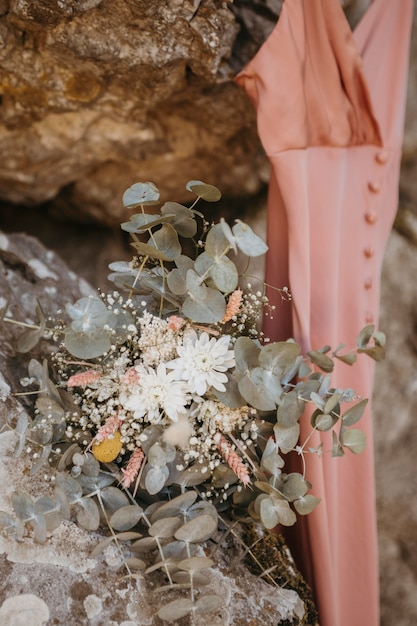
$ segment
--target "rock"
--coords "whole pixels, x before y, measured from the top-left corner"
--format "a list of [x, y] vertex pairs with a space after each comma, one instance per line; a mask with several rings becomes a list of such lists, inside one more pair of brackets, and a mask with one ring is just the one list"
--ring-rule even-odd
[[179, 201], [188, 195], [184, 190], [185, 183], [192, 178], [215, 183], [227, 194], [252, 194], [260, 188], [261, 180], [257, 161], [262, 160], [252, 108], [243, 92], [231, 81], [232, 75], [227, 63], [238, 29], [235, 19], [227, 4], [218, 0], [155, 1], [111, 0], [63, 0], [52, 4], [39, 0], [12, 0], [0, 16], [0, 56], [2, 91], [2, 119], [0, 125], [0, 159], [3, 165], [0, 175], [0, 197], [17, 205], [35, 206], [53, 199], [59, 214], [109, 225], [119, 223], [123, 210], [120, 201], [123, 191], [136, 181], [157, 179], [163, 195], [175, 193]]
[[406, 240], [394, 231], [390, 238], [385, 257], [382, 280], [382, 299], [380, 329], [387, 334], [387, 346], [386, 359], [377, 365], [373, 402], [374, 418], [378, 523], [379, 531], [381, 598], [381, 626], [389, 626], [394, 623], [399, 626], [417, 623], [417, 488], [414, 459], [417, 442], [415, 423], [415, 409], [417, 397], [417, 387], [415, 373], [417, 369], [417, 303], [416, 279], [417, 267], [416, 243]]

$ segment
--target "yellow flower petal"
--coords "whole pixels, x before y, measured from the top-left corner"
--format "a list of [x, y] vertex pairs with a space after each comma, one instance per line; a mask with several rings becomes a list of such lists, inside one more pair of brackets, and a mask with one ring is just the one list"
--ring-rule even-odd
[[113, 436], [102, 441], [92, 446], [92, 452], [94, 456], [97, 460], [101, 462], [106, 463], [110, 462], [116, 459], [122, 447], [121, 436], [120, 432], [116, 431]]

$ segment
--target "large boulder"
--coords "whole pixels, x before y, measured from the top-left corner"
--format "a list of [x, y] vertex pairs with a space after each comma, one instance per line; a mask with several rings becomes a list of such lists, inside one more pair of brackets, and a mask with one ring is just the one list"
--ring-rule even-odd
[[35, 206], [55, 198], [61, 215], [75, 215], [78, 220], [95, 220], [108, 225], [120, 223], [120, 194], [136, 180], [157, 180], [163, 194], [184, 195], [184, 185], [190, 178], [211, 181], [228, 194], [253, 193], [260, 188], [262, 170], [257, 161], [261, 159], [253, 112], [245, 94], [232, 81], [233, 75], [228, 62], [238, 29], [235, 17], [227, 3], [217, 0], [154, 1], [118, 0], [65, 0], [52, 3], [41, 0], [1, 0], [0, 5], [0, 73], [2, 97], [2, 118], [0, 124], [0, 197], [17, 205]]

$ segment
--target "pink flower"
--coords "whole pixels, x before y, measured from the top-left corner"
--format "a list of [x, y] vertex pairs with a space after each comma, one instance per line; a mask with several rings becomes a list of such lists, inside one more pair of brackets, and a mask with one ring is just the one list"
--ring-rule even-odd
[[90, 370], [89, 370], [75, 374], [70, 377], [67, 382], [67, 387], [84, 387], [93, 383], [97, 381], [101, 377], [101, 373], [95, 370]]
[[123, 384], [128, 385], [136, 385], [139, 383], [140, 377], [139, 373], [134, 366], [130, 368], [129, 369], [128, 368], [124, 374], [120, 376], [120, 380]]
[[225, 312], [224, 316], [221, 321], [221, 323], [225, 323], [231, 320], [238, 312], [240, 308], [242, 297], [243, 292], [239, 289], [237, 289], [230, 295], [227, 303]]
[[223, 457], [226, 462], [236, 475], [243, 484], [247, 485], [251, 483], [249, 473], [247, 466], [243, 463], [241, 459], [223, 435], [220, 435], [217, 442], [217, 446]]
[[168, 328], [176, 332], [178, 332], [182, 327], [185, 323], [184, 319], [178, 316], [173, 315], [167, 318], [168, 325]]
[[122, 468], [123, 478], [121, 483], [124, 488], [128, 488], [133, 482], [137, 476], [145, 455], [141, 448], [136, 448], [131, 455], [126, 468]]

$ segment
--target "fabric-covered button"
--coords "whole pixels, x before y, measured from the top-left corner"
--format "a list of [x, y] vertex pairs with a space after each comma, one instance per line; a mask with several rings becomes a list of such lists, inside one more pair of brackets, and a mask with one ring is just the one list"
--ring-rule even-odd
[[370, 312], [367, 312], [365, 316], [365, 320], [367, 324], [373, 323], [374, 319], [374, 315]]
[[364, 282], [364, 286], [366, 290], [370, 290], [372, 288], [373, 282], [371, 277], [367, 277]]
[[364, 253], [365, 257], [370, 258], [374, 256], [375, 251], [373, 247], [371, 246], [369, 246], [364, 249]]
[[389, 158], [389, 154], [387, 150], [380, 150], [375, 156], [375, 158], [376, 162], [382, 165], [386, 163], [388, 163], [387, 162]]
[[368, 183], [368, 187], [370, 191], [374, 193], [378, 193], [381, 189], [381, 183], [378, 181], [371, 181]]
[[365, 214], [365, 219], [368, 224], [375, 224], [378, 218], [378, 214], [374, 211], [370, 211]]

